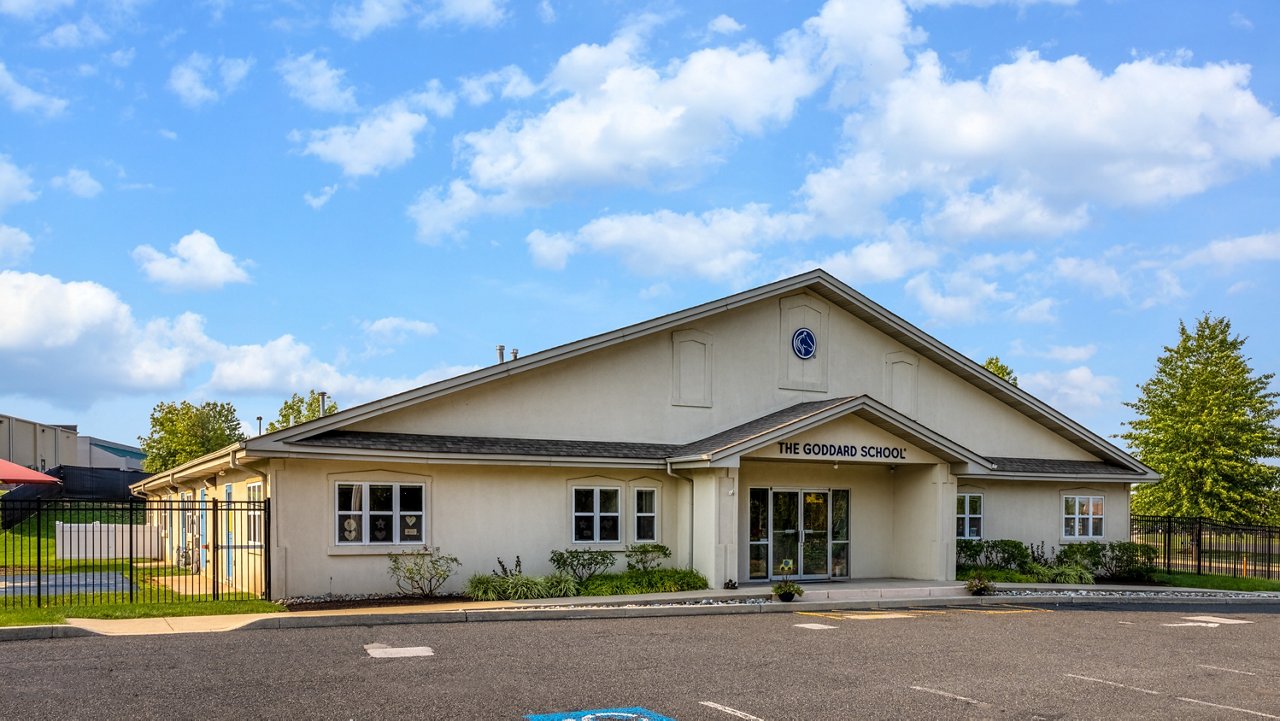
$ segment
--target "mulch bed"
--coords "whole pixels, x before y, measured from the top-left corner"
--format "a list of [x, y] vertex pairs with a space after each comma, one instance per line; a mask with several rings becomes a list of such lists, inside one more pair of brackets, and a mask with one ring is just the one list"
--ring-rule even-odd
[[305, 601], [287, 603], [285, 607], [287, 611], [306, 611], [393, 607], [411, 605], [428, 605], [452, 603], [470, 601], [467, 596], [438, 596], [426, 598], [416, 597], [393, 596], [393, 597], [341, 600]]

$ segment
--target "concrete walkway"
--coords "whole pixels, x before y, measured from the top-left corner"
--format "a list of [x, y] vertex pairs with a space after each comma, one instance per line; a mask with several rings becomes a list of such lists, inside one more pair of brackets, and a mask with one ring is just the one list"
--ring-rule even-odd
[[[938, 605], [974, 604], [1079, 603], [1280, 603], [1280, 594], [1235, 592], [1163, 587], [1110, 585], [997, 584], [1000, 590], [1017, 591], [1026, 595], [974, 597], [965, 591], [963, 582], [936, 582], [895, 579], [861, 579], [854, 581], [804, 584], [805, 596], [790, 604], [774, 601], [768, 584], [754, 584], [731, 590], [711, 590], [628, 596], [579, 597], [513, 602], [462, 602], [273, 613], [106, 620], [69, 618], [66, 626], [0, 627], [0, 641], [100, 635], [152, 635], [219, 632], [246, 629], [274, 629], [426, 623], [670, 616], [893, 608]], [[1063, 593], [1106, 592], [1112, 596], [1078, 595], [1064, 597]]]

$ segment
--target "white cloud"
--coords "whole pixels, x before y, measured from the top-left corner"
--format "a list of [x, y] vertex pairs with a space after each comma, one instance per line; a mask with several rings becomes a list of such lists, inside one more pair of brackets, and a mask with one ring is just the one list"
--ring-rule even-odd
[[438, 117], [451, 117], [456, 105], [456, 97], [451, 93], [444, 90], [442, 85], [438, 79], [431, 79], [424, 90], [408, 94], [404, 99], [407, 104], [414, 108], [426, 110], [434, 114]]
[[179, 137], [177, 133], [171, 130], [162, 128], [163, 129], [158, 130], [158, 134], [165, 139], [172, 141], [176, 141]]
[[366, 321], [361, 325], [365, 331], [373, 340], [383, 343], [399, 343], [411, 336], [429, 336], [434, 335], [439, 331], [434, 324], [428, 322], [397, 317], [386, 317], [373, 321]]
[[1229, 22], [1232, 27], [1243, 30], [1250, 31], [1254, 29], [1254, 24], [1249, 18], [1238, 11], [1233, 11], [1229, 17]]
[[[450, 197], [421, 198], [415, 207], [437, 206], [449, 209], [445, 216], [461, 222], [471, 216], [458, 206], [461, 198], [472, 212], [518, 209], [548, 202], [580, 186], [681, 186], [712, 165], [742, 136], [760, 134], [789, 120], [799, 100], [814, 92], [822, 81], [799, 52], [773, 55], [755, 46], [703, 49], [656, 69], [637, 60], [644, 36], [657, 20], [644, 15], [620, 31], [607, 46], [581, 45], [562, 56], [542, 86], [567, 95], [539, 116], [509, 116], [494, 128], [466, 133], [456, 141], [468, 176], [450, 185]], [[457, 228], [433, 218], [418, 231], [425, 240], [453, 232]], [[455, 190], [460, 181], [466, 190]]]
[[33, 242], [28, 234], [17, 228], [0, 224], [0, 267], [11, 266], [27, 258], [33, 250]]
[[0, 0], [0, 14], [7, 15], [22, 19], [30, 19], [44, 14], [51, 13], [63, 7], [73, 5], [76, 0]]
[[1058, 304], [1056, 300], [1048, 298], [1043, 298], [1015, 308], [1012, 312], [1014, 319], [1022, 323], [1034, 323], [1039, 324], [1056, 322], [1057, 318], [1055, 311]]
[[101, 44], [107, 40], [108, 36], [102, 28], [88, 16], [84, 16], [78, 23], [65, 23], [42, 35], [38, 41], [39, 45], [46, 48], [71, 49], [86, 47]]
[[313, 52], [297, 57], [288, 57], [278, 62], [276, 67], [288, 89], [290, 96], [317, 110], [335, 112], [350, 112], [358, 109], [353, 87], [344, 87], [345, 71], [331, 67], [325, 59], [316, 57]]
[[20, 203], [32, 201], [38, 196], [31, 189], [32, 179], [25, 171], [13, 164], [7, 155], [0, 155], [0, 214], [10, 206]]
[[1071, 281], [1092, 290], [1103, 297], [1127, 296], [1129, 289], [1129, 283], [1114, 267], [1100, 260], [1065, 257], [1054, 259], [1053, 272], [1060, 278]]
[[466, 27], [470, 26], [481, 27], [493, 27], [501, 23], [506, 17], [506, 0], [430, 0], [429, 4], [431, 8], [424, 16], [423, 22], [428, 25], [452, 23]]
[[726, 35], [738, 33], [745, 29], [746, 27], [733, 18], [725, 14], [721, 14], [710, 21], [707, 27], [708, 32], [713, 34]]
[[1083, 228], [1089, 221], [1087, 206], [1082, 204], [1064, 213], [1047, 207], [1042, 200], [1023, 189], [1007, 190], [997, 186], [981, 194], [963, 193], [949, 197], [943, 208], [925, 218], [925, 225], [931, 232], [954, 237], [994, 236], [1013, 237], [1040, 236], [1059, 236]]
[[470, 219], [496, 206], [494, 202], [478, 194], [462, 181], [454, 179], [446, 190], [438, 186], [424, 190], [408, 208], [407, 213], [416, 223], [418, 237], [425, 242], [434, 242], [444, 237], [460, 233], [459, 228]]
[[549, 0], [540, 0], [538, 7], [538, 14], [541, 21], [548, 24], [555, 22], [556, 18], [556, 13], [554, 8]]
[[133, 257], [150, 280], [175, 289], [190, 289], [199, 290], [216, 289], [230, 283], [242, 283], [250, 281], [248, 274], [233, 256], [220, 249], [215, 239], [197, 230], [183, 237], [169, 249], [173, 255], [166, 255], [148, 245], [139, 246], [133, 250]]
[[470, 371], [476, 367], [441, 366], [411, 378], [378, 378], [340, 372], [335, 365], [316, 359], [309, 347], [288, 334], [264, 343], [230, 346], [207, 336], [202, 316], [190, 313], [138, 323], [128, 306], [110, 289], [93, 282], [66, 282], [51, 276], [0, 270], [0, 306], [10, 311], [0, 315], [0, 394], [22, 395], [79, 404], [114, 394], [171, 392], [190, 382], [198, 369], [210, 367], [207, 389], [218, 392], [251, 391], [283, 395], [308, 386], [343, 395], [351, 405]]
[[909, 13], [899, 0], [829, 0], [817, 16], [806, 21], [803, 28], [816, 45], [823, 68], [836, 76], [832, 97], [838, 103], [850, 105], [876, 94], [888, 83], [900, 77], [910, 64], [905, 48], [925, 41], [925, 33], [911, 25]]
[[1097, 348], [1095, 344], [1090, 344], [1082, 346], [1052, 346], [1041, 355], [1065, 363], [1080, 363], [1088, 360], [1096, 354]]
[[525, 238], [535, 265], [549, 269], [560, 270], [566, 266], [569, 256], [575, 252], [576, 247], [572, 239], [562, 234], [548, 234], [540, 230], [534, 230]]
[[211, 84], [215, 68], [214, 60], [196, 51], [170, 71], [168, 86], [184, 104], [193, 107], [216, 101], [234, 92], [239, 86], [252, 68], [255, 61], [251, 58], [217, 58], [216, 69], [220, 88], [215, 89]]
[[324, 187], [319, 194], [312, 195], [310, 192], [304, 193], [304, 200], [312, 209], [318, 209], [324, 206], [332, 197], [338, 189], [338, 184], [333, 184]]
[[1206, 246], [1185, 256], [1178, 265], [1184, 266], [1193, 266], [1210, 265], [1225, 269], [1262, 262], [1280, 261], [1280, 231], [1237, 238], [1213, 241]]
[[126, 49], [121, 49], [113, 52], [108, 55], [108, 60], [117, 67], [125, 68], [131, 65], [136, 55], [136, 50], [131, 47]]
[[1048, 4], [1068, 6], [1074, 6], [1078, 0], [906, 0], [906, 5], [914, 10], [922, 9], [931, 6], [938, 7], [967, 6], [984, 8], [999, 5], [1012, 5], [1020, 8], [1038, 4]]
[[494, 88], [499, 88], [499, 94], [504, 99], [529, 97], [536, 91], [536, 87], [519, 67], [512, 64], [499, 70], [490, 72], [483, 75], [466, 77], [460, 80], [460, 93], [467, 102], [473, 105], [479, 105], [489, 102], [493, 97]]
[[536, 231], [526, 238], [536, 263], [548, 267], [562, 267], [570, 253], [583, 249], [619, 255], [632, 270], [645, 275], [692, 274], [715, 280], [737, 279], [754, 270], [762, 248], [770, 243], [794, 237], [803, 228], [793, 216], [770, 214], [766, 206], [749, 205], [739, 210], [722, 209], [700, 214], [680, 214], [665, 210], [649, 214], [620, 214], [598, 218], [583, 226], [570, 238]]
[[1088, 366], [1080, 366], [1061, 373], [1044, 371], [1020, 374], [1020, 387], [1045, 400], [1052, 406], [1068, 413], [1093, 409], [1100, 407], [1116, 393], [1117, 379], [1107, 376], [1096, 376]]
[[49, 117], [57, 116], [67, 108], [68, 101], [57, 97], [40, 93], [19, 83], [9, 72], [4, 63], [0, 61], [0, 94], [8, 103], [11, 109], [21, 112], [28, 111], [37, 112]]
[[[934, 266], [939, 261], [938, 253], [926, 244], [912, 240], [901, 228], [894, 227], [881, 239], [865, 241], [847, 250], [841, 251], [815, 262], [799, 264], [805, 267], [821, 267], [854, 286], [858, 284], [895, 280], [922, 269]], [[804, 269], [798, 266], [797, 271]]]
[[965, 323], [979, 321], [987, 316], [986, 305], [993, 301], [1007, 301], [1013, 296], [999, 290], [997, 283], [988, 281], [976, 275], [963, 272], [949, 273], [941, 276], [941, 287], [935, 285], [934, 273], [926, 271], [915, 276], [906, 283], [905, 288], [933, 320], [949, 323]]
[[72, 167], [65, 175], [52, 178], [51, 185], [56, 188], [64, 189], [76, 196], [83, 198], [93, 198], [102, 191], [103, 187], [88, 171]]
[[339, 6], [335, 4], [330, 20], [331, 26], [340, 33], [354, 40], [362, 40], [378, 30], [396, 25], [409, 15], [409, 3], [405, 0], [362, 0], [357, 4]]
[[347, 176], [377, 175], [383, 170], [398, 167], [415, 156], [415, 136], [428, 125], [426, 116], [409, 110], [403, 102], [398, 101], [374, 109], [356, 125], [342, 125], [310, 132], [303, 153], [340, 166]]

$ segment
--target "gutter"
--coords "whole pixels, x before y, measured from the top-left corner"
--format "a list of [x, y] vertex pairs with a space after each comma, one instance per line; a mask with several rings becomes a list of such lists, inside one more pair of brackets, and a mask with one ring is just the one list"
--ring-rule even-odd
[[690, 489], [690, 520], [688, 550], [689, 548], [688, 568], [693, 568], [694, 560], [694, 510], [693, 505], [695, 501], [694, 482], [691, 477], [683, 476], [676, 473], [672, 470], [672, 462], [669, 458], [666, 462], [666, 472], [671, 477], [688, 481]]

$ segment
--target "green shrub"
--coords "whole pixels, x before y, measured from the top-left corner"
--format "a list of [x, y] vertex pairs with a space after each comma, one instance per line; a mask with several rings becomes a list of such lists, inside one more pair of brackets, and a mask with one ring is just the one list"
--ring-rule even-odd
[[504, 599], [505, 585], [501, 577], [491, 574], [475, 574], [469, 578], [464, 593], [474, 601], [496, 601]]
[[584, 596], [625, 595], [696, 590], [703, 590], [709, 587], [706, 577], [694, 570], [658, 568], [647, 572], [631, 571], [621, 573], [597, 575], [580, 585], [580, 593]]
[[572, 576], [581, 584], [612, 567], [616, 560], [614, 555], [611, 551], [580, 549], [567, 549], [551, 551], [550, 561], [554, 568], [560, 573]]
[[995, 590], [991, 581], [983, 573], [977, 573], [967, 581], [965, 587], [967, 591], [976, 596], [984, 596], [989, 595]]
[[388, 554], [389, 567], [388, 572], [402, 593], [427, 597], [434, 596], [436, 591], [453, 573], [461, 562], [454, 556], [442, 553], [438, 547], [424, 547], [424, 548]]
[[1075, 564], [1062, 564], [1049, 568], [1048, 582], [1064, 584], [1094, 584], [1094, 575], [1088, 568]]
[[575, 579], [567, 574], [557, 573], [543, 579], [548, 596], [552, 598], [572, 597], [578, 595], [578, 585]]
[[516, 555], [514, 564], [512, 568], [508, 568], [500, 556], [496, 558], [499, 569], [492, 571], [492, 575], [499, 577], [509, 577], [518, 575], [522, 575], [522, 564], [520, 556]]
[[957, 564], [963, 566], [977, 566], [981, 564], [984, 547], [983, 541], [975, 539], [957, 539], [956, 543], [957, 557]]
[[966, 581], [980, 575], [993, 582], [1006, 583], [1032, 583], [1041, 582], [1038, 578], [1030, 574], [1014, 570], [979, 567], [977, 568], [966, 568], [957, 570], [956, 581]]
[[627, 571], [650, 571], [656, 569], [662, 560], [670, 558], [672, 554], [671, 550], [665, 545], [653, 543], [635, 544], [629, 547], [625, 553], [627, 561]]
[[503, 597], [508, 600], [524, 600], [545, 598], [549, 597], [547, 585], [542, 578], [520, 574], [512, 574], [499, 579], [503, 587]]
[[984, 566], [1014, 570], [1022, 570], [1032, 562], [1031, 554], [1026, 545], [1020, 541], [1009, 539], [999, 539], [984, 542]]
[[1154, 577], [1157, 551], [1153, 546], [1125, 541], [1109, 543], [1104, 555], [1102, 567], [1097, 570], [1097, 575], [1111, 581], [1151, 581]]
[[1096, 574], [1103, 567], [1106, 544], [1095, 541], [1064, 544], [1059, 550], [1055, 560], [1056, 565], [1077, 565], [1088, 569]]

